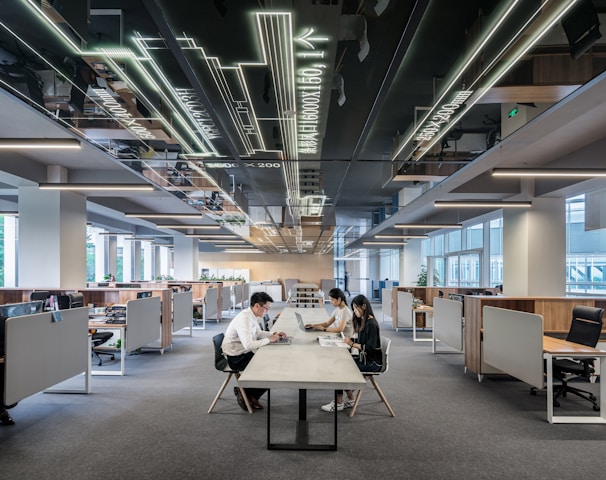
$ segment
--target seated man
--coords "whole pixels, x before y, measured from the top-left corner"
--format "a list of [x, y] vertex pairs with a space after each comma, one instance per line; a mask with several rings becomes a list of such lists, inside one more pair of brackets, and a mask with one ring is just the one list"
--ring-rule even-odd
[[[4, 363], [0, 363], [0, 425], [14, 425], [14, 421], [11, 417], [4, 403]], [[7, 317], [0, 316], [0, 358], [4, 359], [5, 351], [5, 322]]]
[[[249, 363], [257, 349], [286, 337], [285, 332], [273, 333], [267, 332], [261, 329], [259, 322], [270, 307], [273, 300], [266, 292], [258, 292], [252, 294], [248, 308], [244, 309], [232, 319], [226, 330], [222, 346], [223, 353], [227, 356], [228, 363], [231, 368], [238, 371], [243, 371]], [[245, 390], [251, 405], [255, 409], [263, 408], [259, 401], [260, 397], [267, 389], [249, 388]], [[248, 410], [237, 386], [234, 391], [241, 409]]]

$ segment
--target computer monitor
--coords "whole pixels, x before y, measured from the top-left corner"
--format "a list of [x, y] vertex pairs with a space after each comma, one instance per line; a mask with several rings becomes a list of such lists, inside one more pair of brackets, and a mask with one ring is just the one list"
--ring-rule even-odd
[[148, 298], [152, 296], [152, 292], [150, 291], [143, 291], [141, 292], [137, 292], [136, 297], [137, 299], [142, 298]]
[[141, 284], [135, 283], [116, 283], [116, 288], [141, 288]]
[[39, 300], [38, 301], [34, 301], [19, 303], [0, 305], [0, 316], [9, 317], [13, 317], [34, 314], [43, 312], [44, 302]]

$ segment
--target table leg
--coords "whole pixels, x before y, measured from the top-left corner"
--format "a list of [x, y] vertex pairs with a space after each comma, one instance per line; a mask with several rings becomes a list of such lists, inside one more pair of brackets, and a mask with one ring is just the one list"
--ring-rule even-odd
[[[332, 444], [310, 444], [307, 417], [307, 389], [299, 389], [299, 415], [296, 426], [295, 443], [271, 443], [271, 391], [267, 390], [267, 450], [302, 450], [325, 451], [333, 451], [337, 450], [337, 425], [338, 413], [336, 408], [334, 412], [334, 440]], [[336, 404], [336, 391], [334, 399]]]

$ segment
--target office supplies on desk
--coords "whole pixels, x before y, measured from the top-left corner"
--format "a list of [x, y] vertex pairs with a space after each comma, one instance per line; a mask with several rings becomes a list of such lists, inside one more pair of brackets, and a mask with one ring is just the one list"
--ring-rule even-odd
[[349, 347], [343, 340], [343, 335], [339, 336], [319, 336], [317, 339], [320, 345], [324, 347], [343, 347], [347, 348]]

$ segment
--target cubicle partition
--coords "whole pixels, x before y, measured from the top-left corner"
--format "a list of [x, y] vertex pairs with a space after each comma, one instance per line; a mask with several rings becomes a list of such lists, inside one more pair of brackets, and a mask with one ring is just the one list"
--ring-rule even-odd
[[173, 324], [172, 329], [173, 333], [185, 328], [190, 328], [190, 337], [192, 333], [193, 317], [193, 295], [191, 291], [186, 292], [173, 293]]
[[207, 320], [214, 319], [219, 322], [221, 318], [220, 313], [218, 308], [219, 290], [218, 288], [208, 288], [204, 300], [203, 324], [203, 328], [205, 328], [205, 324]]
[[[497, 373], [491, 365], [486, 363], [483, 354], [483, 306], [489, 306], [530, 313], [535, 313], [543, 317], [545, 333], [555, 336], [565, 336], [570, 327], [573, 308], [577, 305], [593, 306], [602, 308], [606, 308], [606, 298], [602, 297], [521, 297], [499, 296], [465, 296], [464, 306], [465, 328], [464, 333], [465, 353], [465, 367], [478, 375], [480, 381], [483, 374]], [[602, 329], [602, 334], [606, 336], [606, 326]]]
[[88, 307], [79, 308], [15, 317], [11, 317], [6, 320], [5, 385], [4, 403], [9, 405], [20, 401], [25, 398], [83, 373], [85, 385], [83, 389], [73, 391], [61, 390], [66, 393], [90, 393], [90, 361], [91, 353], [88, 335]]
[[432, 342], [432, 349], [433, 353], [441, 353], [437, 351], [438, 342], [442, 345], [453, 348], [457, 353], [462, 353], [464, 348], [464, 342], [463, 333], [464, 329], [463, 308], [463, 304], [459, 301], [436, 297], [433, 301], [434, 312], [433, 317]]
[[392, 289], [383, 289], [382, 294], [382, 300], [381, 302], [382, 306], [383, 322], [388, 321], [392, 321]]
[[126, 323], [127, 327], [126, 338], [126, 351], [131, 352], [143, 347], [154, 348], [159, 348], [154, 343], [159, 341], [161, 336], [161, 302], [159, 296], [126, 301]]
[[397, 308], [392, 317], [393, 326], [396, 331], [400, 328], [413, 328], [415, 317], [413, 311], [413, 295], [409, 292], [393, 290], [396, 292], [397, 304]]
[[230, 312], [232, 303], [231, 300], [231, 286], [222, 286], [221, 289], [220, 293], [221, 297], [221, 311]]

